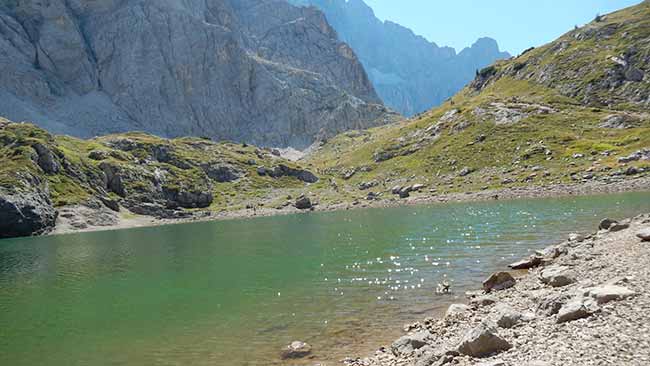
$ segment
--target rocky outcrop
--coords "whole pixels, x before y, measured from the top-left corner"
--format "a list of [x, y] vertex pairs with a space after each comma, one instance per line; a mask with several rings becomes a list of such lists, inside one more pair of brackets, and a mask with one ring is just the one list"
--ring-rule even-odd
[[[158, 219], [200, 219], [231, 206], [253, 207], [277, 196], [279, 190], [299, 188], [318, 181], [318, 177], [295, 162], [290, 162], [281, 157], [258, 154], [259, 149], [232, 143], [218, 143], [199, 138], [166, 139], [140, 133], [107, 136], [88, 141], [65, 136], [54, 136], [31, 124], [6, 123], [0, 119], [0, 237], [10, 237], [45, 234], [56, 226], [57, 232], [99, 229], [118, 224], [125, 219], [119, 213], [127, 210], [134, 214], [154, 217]], [[268, 175], [260, 176], [256, 173], [257, 162], [268, 166], [275, 165]], [[305, 196], [296, 202], [296, 208], [311, 209], [313, 203]], [[57, 209], [61, 213], [57, 221]]]
[[[644, 2], [638, 5], [600, 18], [582, 27], [577, 27], [555, 41], [536, 49], [530, 49], [508, 63], [502, 63], [481, 70], [470, 85], [476, 90], [482, 90], [487, 86], [504, 77], [529, 81], [551, 88], [585, 105], [597, 107], [607, 107], [612, 109], [645, 110], [650, 106], [650, 92], [649, 81], [650, 47], [645, 40], [647, 36], [644, 27], [630, 28], [629, 25], [643, 22], [650, 7], [650, 3]], [[601, 123], [602, 128], [624, 128], [637, 126], [639, 117], [632, 113], [607, 116]]]
[[27, 176], [25, 179], [11, 187], [6, 187], [0, 186], [0, 238], [18, 237], [44, 234], [50, 232], [54, 227], [58, 213], [54, 208], [50, 199], [46, 184], [42, 182], [37, 178], [33, 176]]
[[372, 9], [363, 0], [288, 0], [297, 5], [312, 5], [323, 11], [342, 39], [349, 44], [359, 57], [382, 100], [390, 107], [407, 116], [411, 116], [437, 106], [460, 90], [473, 79], [476, 71], [485, 67], [497, 60], [511, 57], [508, 53], [500, 51], [496, 41], [489, 38], [481, 38], [473, 45], [458, 52], [450, 47], [441, 47], [415, 34], [409, 29], [390, 21], [383, 22], [376, 17]]
[[265, 145], [306, 147], [316, 139], [329, 136], [348, 129], [361, 129], [394, 121], [398, 117], [382, 105], [355, 54], [346, 44], [341, 42], [320, 11], [292, 6], [283, 0], [191, 0], [182, 2], [167, 0], [82, 1], [78, 0], [52, 0], [47, 2], [29, 0], [3, 2], [0, 7], [0, 114], [15, 120], [31, 120], [54, 132], [86, 137], [131, 130], [142, 130], [165, 137], [197, 136], [244, 141]]
[[289, 177], [293, 177], [298, 179], [306, 183], [314, 183], [318, 182], [319, 178], [309, 171], [304, 169], [300, 169], [292, 168], [283, 164], [281, 164], [271, 169], [263, 167], [258, 168], [257, 172], [261, 176], [265, 176], [267, 175], [274, 178]]

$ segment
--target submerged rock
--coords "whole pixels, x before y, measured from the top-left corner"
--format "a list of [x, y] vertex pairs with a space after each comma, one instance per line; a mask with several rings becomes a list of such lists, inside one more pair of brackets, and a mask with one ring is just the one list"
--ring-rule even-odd
[[285, 347], [281, 354], [282, 359], [296, 359], [303, 358], [311, 354], [312, 348], [310, 344], [300, 341], [295, 341]]

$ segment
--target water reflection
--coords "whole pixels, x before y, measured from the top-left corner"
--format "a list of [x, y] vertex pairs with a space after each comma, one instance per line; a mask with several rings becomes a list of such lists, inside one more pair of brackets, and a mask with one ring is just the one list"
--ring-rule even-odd
[[[0, 248], [0, 364], [31, 365], [42, 362], [38, 355], [47, 354], [50, 365], [105, 364], [108, 359], [119, 365], [180, 364], [205, 365], [279, 365], [278, 348], [297, 338], [313, 344], [318, 360], [335, 361], [347, 355], [367, 352], [398, 335], [401, 325], [441, 310], [463, 292], [476, 286], [488, 273], [553, 241], [560, 240], [576, 228], [592, 229], [601, 216], [623, 217], [650, 210], [650, 194], [643, 193], [601, 197], [460, 204], [367, 210], [149, 228], [100, 233], [1, 241]], [[440, 283], [448, 283], [453, 294], [442, 296], [434, 294]]]

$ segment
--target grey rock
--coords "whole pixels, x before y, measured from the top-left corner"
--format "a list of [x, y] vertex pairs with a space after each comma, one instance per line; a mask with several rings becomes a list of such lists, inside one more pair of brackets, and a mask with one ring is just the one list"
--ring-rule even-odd
[[607, 218], [605, 219], [604, 219], [600, 222], [599, 227], [600, 230], [607, 230], [613, 225], [617, 223], [617, 222], [618, 221]]
[[306, 357], [311, 354], [312, 350], [311, 345], [301, 341], [295, 341], [284, 348], [281, 354], [282, 359], [298, 359]]
[[431, 335], [428, 331], [424, 330], [419, 332], [403, 336], [396, 341], [391, 345], [391, 350], [396, 356], [409, 355], [415, 350], [419, 349], [425, 346], [427, 342]]
[[470, 307], [464, 304], [451, 304], [445, 313], [445, 317], [454, 317], [461, 316], [468, 313], [471, 309]]
[[363, 182], [359, 184], [359, 190], [367, 190], [371, 188], [376, 187], [379, 183], [376, 181], [370, 181], [368, 182]]
[[[631, 127], [633, 120], [628, 115], [622, 114], [612, 114], [614, 115], [609, 115], [604, 118], [601, 122], [599, 126], [601, 128], [623, 129]], [[620, 158], [618, 162], [624, 162]]]
[[293, 177], [297, 179], [306, 183], [316, 183], [320, 179], [311, 172], [307, 170], [302, 169], [292, 168], [282, 164], [280, 164], [271, 170], [265, 169], [265, 173], [274, 178], [289, 177]]
[[505, 289], [512, 287], [517, 283], [510, 273], [506, 272], [496, 272], [483, 282], [483, 288], [486, 292], [497, 291]]
[[518, 270], [529, 269], [534, 268], [539, 266], [542, 264], [543, 258], [542, 258], [538, 256], [531, 256], [527, 259], [526, 259], [507, 265], [512, 269]]
[[492, 311], [492, 317], [495, 322], [499, 327], [504, 328], [511, 328], [513, 327], [522, 320], [523, 316], [522, 314], [510, 306], [506, 304], [501, 303], [496, 305]]
[[504, 361], [500, 360], [492, 360], [494, 361], [490, 361], [482, 362], [475, 365], [477, 366], [505, 366], [507, 365]]
[[106, 159], [110, 156], [109, 155], [107, 152], [100, 150], [93, 150], [88, 154], [88, 158], [93, 159], [91, 160], [101, 161]]
[[618, 300], [622, 300], [636, 295], [635, 292], [625, 287], [613, 285], [603, 285], [586, 290], [585, 295], [592, 298], [599, 304], [604, 304], [613, 301]]
[[583, 298], [577, 298], [573, 300], [562, 306], [557, 315], [556, 319], [557, 323], [563, 323], [573, 321], [580, 319], [586, 318], [592, 315], [593, 311], [588, 303], [587, 304]]
[[639, 169], [635, 167], [630, 167], [626, 169], [624, 173], [625, 175], [630, 176], [639, 174], [642, 170]]
[[477, 307], [483, 307], [488, 306], [494, 304], [498, 301], [496, 297], [488, 295], [483, 295], [485, 296], [478, 296], [470, 300], [470, 304]]
[[542, 270], [540, 274], [540, 278], [542, 282], [553, 287], [561, 287], [566, 286], [572, 283], [576, 282], [575, 276], [573, 272], [568, 267], [560, 266], [554, 265], [556, 266], [551, 266]]
[[117, 166], [107, 162], [103, 162], [98, 166], [105, 173], [105, 180], [107, 189], [112, 192], [122, 197], [126, 197], [126, 189], [123, 182], [121, 174], [121, 169]]
[[459, 176], [463, 177], [468, 175], [472, 173], [473, 171], [474, 170], [468, 167], [464, 167], [459, 173]]
[[103, 204], [106, 207], [113, 211], [118, 212], [120, 211], [119, 203], [118, 202], [114, 200], [104, 196], [100, 196], [99, 199]]
[[312, 204], [310, 199], [307, 197], [303, 195], [303, 196], [298, 197], [295, 203], [295, 207], [298, 209], [302, 210], [306, 210], [312, 208]]
[[32, 145], [37, 154], [37, 163], [40, 168], [47, 174], [55, 174], [59, 172], [60, 166], [52, 151], [44, 145], [40, 143], [36, 143]]
[[571, 300], [571, 296], [567, 294], [551, 294], [541, 299], [538, 305], [537, 312], [543, 315], [549, 316], [557, 314], [563, 306]]
[[474, 357], [483, 357], [510, 349], [513, 346], [507, 341], [499, 336], [496, 326], [493, 323], [484, 321], [479, 325], [468, 332], [462, 339], [458, 349], [461, 354]]
[[644, 160], [650, 160], [650, 149], [646, 148], [646, 149], [639, 150], [627, 156], [621, 157], [618, 160], [619, 163], [627, 163], [635, 161]]
[[50, 200], [47, 186], [34, 177], [25, 181], [23, 187], [15, 186], [11, 188], [7, 188], [0, 186], [0, 238], [5, 238], [38, 235], [47, 233], [53, 229], [55, 225], [58, 213], [54, 208]]
[[644, 228], [637, 232], [636, 235], [639, 238], [643, 241], [650, 241], [650, 227], [646, 228]]
[[609, 229], [610, 232], [616, 232], [628, 229], [630, 226], [630, 224], [626, 222], [621, 222], [623, 223], [615, 223], [610, 226]]
[[209, 191], [186, 190], [182, 188], [178, 189], [175, 188], [171, 189], [167, 189], [163, 188], [163, 193], [167, 201], [167, 206], [175, 208], [177, 206], [184, 208], [205, 208], [211, 205], [213, 201], [213, 194]]
[[136, 129], [166, 137], [196, 136], [252, 142], [261, 145], [307, 147], [313, 142], [349, 129], [362, 129], [395, 121], [400, 117], [383, 106], [356, 55], [348, 45], [340, 41], [322, 13], [314, 8], [295, 7], [282, 0], [221, 0], [153, 1], [129, 0], [114, 1], [50, 0], [46, 2], [29, 1], [11, 2], [0, 11], [0, 114], [14, 120], [30, 120], [54, 132], [86, 137]]
[[216, 163], [202, 165], [202, 168], [209, 178], [221, 183], [237, 181], [241, 176], [242, 172], [232, 166]]

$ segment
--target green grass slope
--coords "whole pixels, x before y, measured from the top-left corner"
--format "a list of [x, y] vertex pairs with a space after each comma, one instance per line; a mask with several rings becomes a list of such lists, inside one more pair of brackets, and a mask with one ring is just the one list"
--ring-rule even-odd
[[341, 134], [315, 149], [306, 159], [309, 163], [336, 177], [338, 185], [354, 187], [365, 182], [378, 183], [377, 191], [387, 191], [396, 184], [421, 183], [440, 193], [455, 192], [536, 184], [540, 185], [591, 180], [610, 180], [649, 170], [650, 160], [641, 159], [624, 163], [618, 160], [650, 146], [650, 3], [645, 3], [616, 12], [566, 34], [556, 41], [480, 71], [473, 82], [442, 106], [414, 119], [366, 131]]
[[[252, 204], [256, 205], [263, 204], [271, 205], [285, 203], [288, 195], [297, 195], [312, 187], [317, 188], [327, 183], [320, 182], [310, 183], [288, 174], [274, 177], [258, 174], [258, 168], [264, 167], [270, 170], [281, 165], [299, 172], [304, 171], [302, 167], [272, 154], [270, 150], [227, 142], [216, 143], [207, 139], [195, 138], [165, 139], [141, 133], [130, 133], [106, 136], [89, 140], [83, 140], [66, 136], [55, 136], [32, 124], [26, 123], [12, 123], [0, 118], [0, 192], [12, 192], [31, 189], [36, 181], [45, 185], [54, 207], [82, 204], [93, 198], [100, 198], [117, 202], [126, 207], [133, 207], [143, 202], [183, 208], [190, 210], [197, 208], [217, 211], [242, 209]], [[115, 172], [121, 183], [111, 187], [106, 174], [107, 169]], [[201, 194], [212, 197], [210, 201], [192, 198]]]

